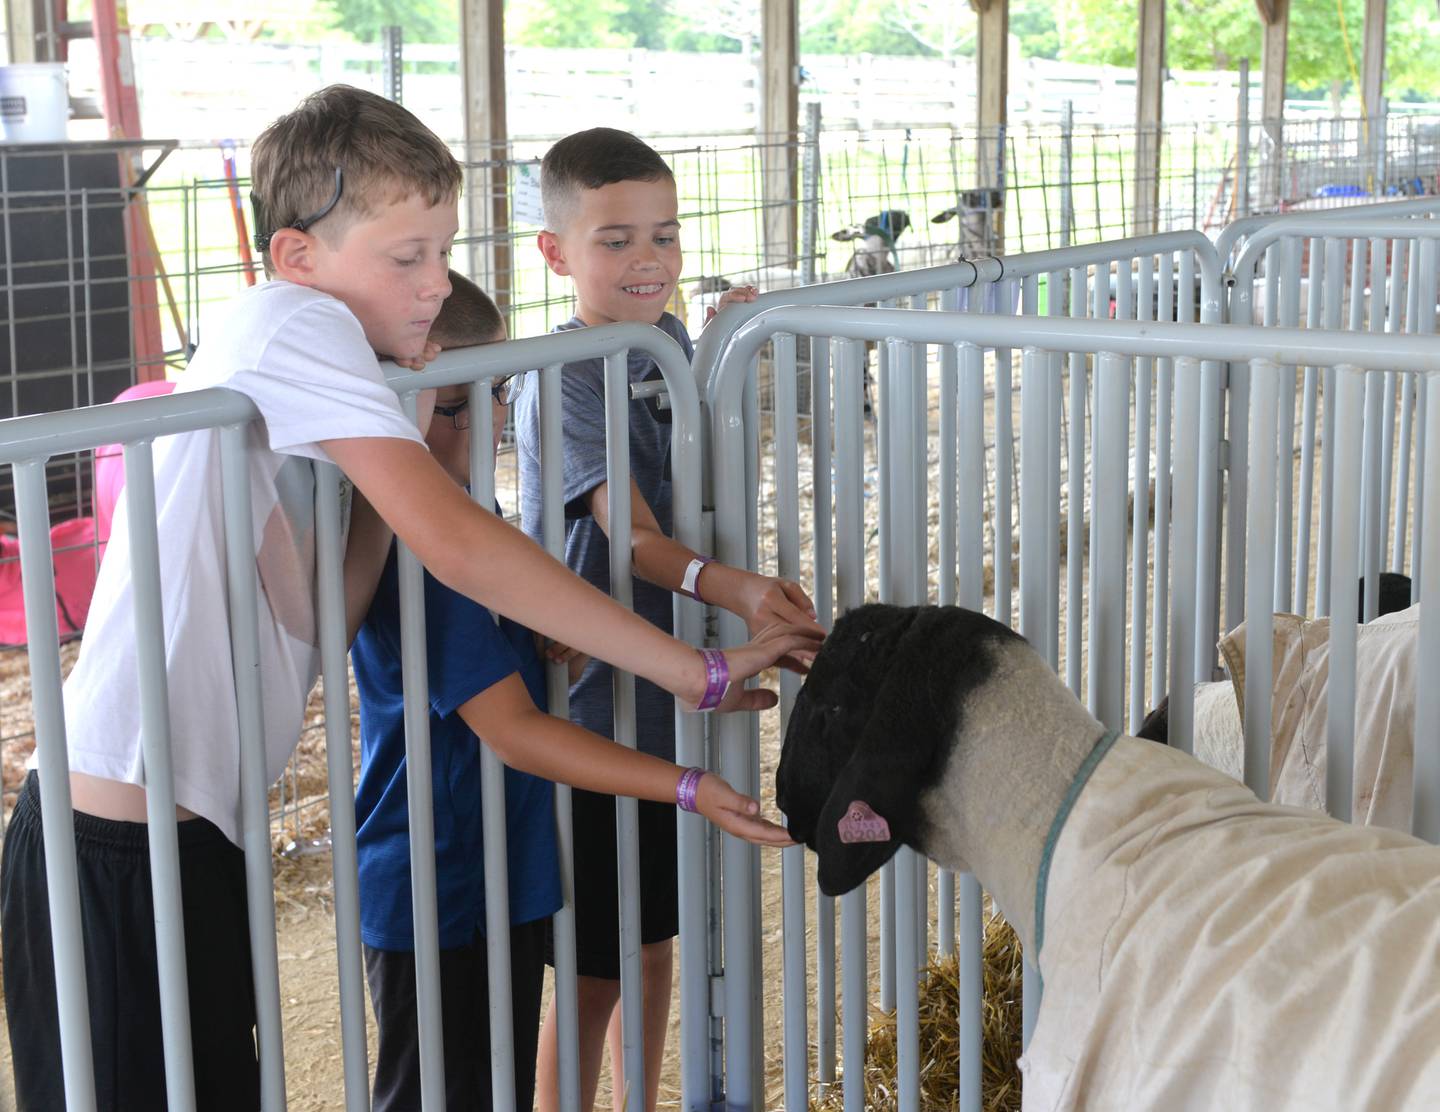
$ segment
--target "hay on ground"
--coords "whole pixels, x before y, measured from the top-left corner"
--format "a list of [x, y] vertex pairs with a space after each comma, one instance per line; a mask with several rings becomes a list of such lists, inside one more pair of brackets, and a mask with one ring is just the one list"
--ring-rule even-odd
[[[1020, 944], [1011, 926], [996, 914], [985, 920], [982, 953], [983, 985], [982, 1018], [982, 1106], [985, 1112], [1018, 1112], [1021, 1106], [1021, 1084], [1017, 1062], [1021, 1052], [1022, 996], [1022, 961]], [[957, 956], [947, 958], [932, 960], [922, 977], [919, 1004], [920, 1106], [928, 1111], [957, 1108], [959, 1045], [959, 977]], [[882, 1012], [872, 1022], [866, 1051], [864, 1107], [871, 1112], [890, 1112], [898, 1108], [895, 1014]], [[837, 1081], [816, 1105], [818, 1112], [842, 1112], [842, 1085]]]

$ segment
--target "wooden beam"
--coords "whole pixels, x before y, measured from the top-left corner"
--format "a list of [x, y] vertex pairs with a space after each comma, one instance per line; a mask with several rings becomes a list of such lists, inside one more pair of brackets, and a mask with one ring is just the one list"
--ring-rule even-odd
[[1276, 208], [1282, 199], [1284, 150], [1283, 143], [1284, 107], [1290, 9], [1289, 0], [1268, 0], [1272, 11], [1263, 28], [1262, 65], [1262, 99], [1261, 118], [1267, 141], [1262, 152], [1262, 202]]
[[53, 45], [40, 41], [45, 28], [45, 0], [5, 0], [7, 20], [9, 64], [26, 64], [56, 60], [53, 51]]
[[764, 211], [762, 255], [766, 265], [792, 268], [797, 265], [797, 242], [799, 111], [798, 0], [761, 0], [762, 33], [761, 50], [762, 89], [759, 133]]
[[1008, 44], [1009, 0], [972, 0], [978, 11], [977, 76], [977, 156], [978, 176], [982, 199], [992, 199], [991, 190], [998, 190], [1000, 205], [991, 210], [987, 249], [996, 254], [1004, 252], [1004, 203], [1008, 82]]
[[507, 199], [509, 191], [503, 0], [460, 0], [460, 30], [466, 178], [465, 203], [467, 218], [463, 231], [470, 237], [470, 269], [477, 282], [491, 294], [502, 313], [508, 313], [513, 300], [513, 263]]
[[1163, 107], [1163, 92], [1165, 69], [1165, 0], [1140, 0], [1137, 39], [1137, 60], [1134, 235], [1152, 234], [1158, 230]]
[[1362, 101], [1364, 114], [1371, 119], [1378, 119], [1381, 113], [1381, 103], [1384, 93], [1385, 48], [1387, 27], [1387, 0], [1366, 0], [1362, 68]]

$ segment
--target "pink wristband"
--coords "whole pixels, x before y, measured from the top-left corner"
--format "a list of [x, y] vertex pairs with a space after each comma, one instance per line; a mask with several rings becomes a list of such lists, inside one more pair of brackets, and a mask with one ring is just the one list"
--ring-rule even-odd
[[697, 810], [696, 801], [698, 793], [698, 786], [706, 770], [696, 767], [689, 767], [682, 774], [677, 784], [676, 791], [676, 803], [681, 810], [693, 813]]
[[706, 648], [698, 650], [706, 665], [707, 683], [705, 692], [697, 707], [699, 711], [712, 710], [720, 704], [728, 690], [730, 681], [728, 664], [722, 650]]

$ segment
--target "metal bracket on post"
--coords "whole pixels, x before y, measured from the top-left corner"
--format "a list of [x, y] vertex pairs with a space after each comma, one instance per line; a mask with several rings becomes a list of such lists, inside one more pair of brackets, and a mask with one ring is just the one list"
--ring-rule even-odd
[[397, 104], [403, 103], [403, 26], [391, 25], [382, 28], [382, 95]]

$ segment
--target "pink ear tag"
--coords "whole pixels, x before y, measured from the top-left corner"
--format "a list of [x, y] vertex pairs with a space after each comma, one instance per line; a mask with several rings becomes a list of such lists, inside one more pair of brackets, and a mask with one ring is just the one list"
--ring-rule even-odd
[[839, 837], [842, 843], [887, 842], [891, 837], [888, 822], [874, 811], [866, 802], [856, 800], [850, 804], [838, 824]]

